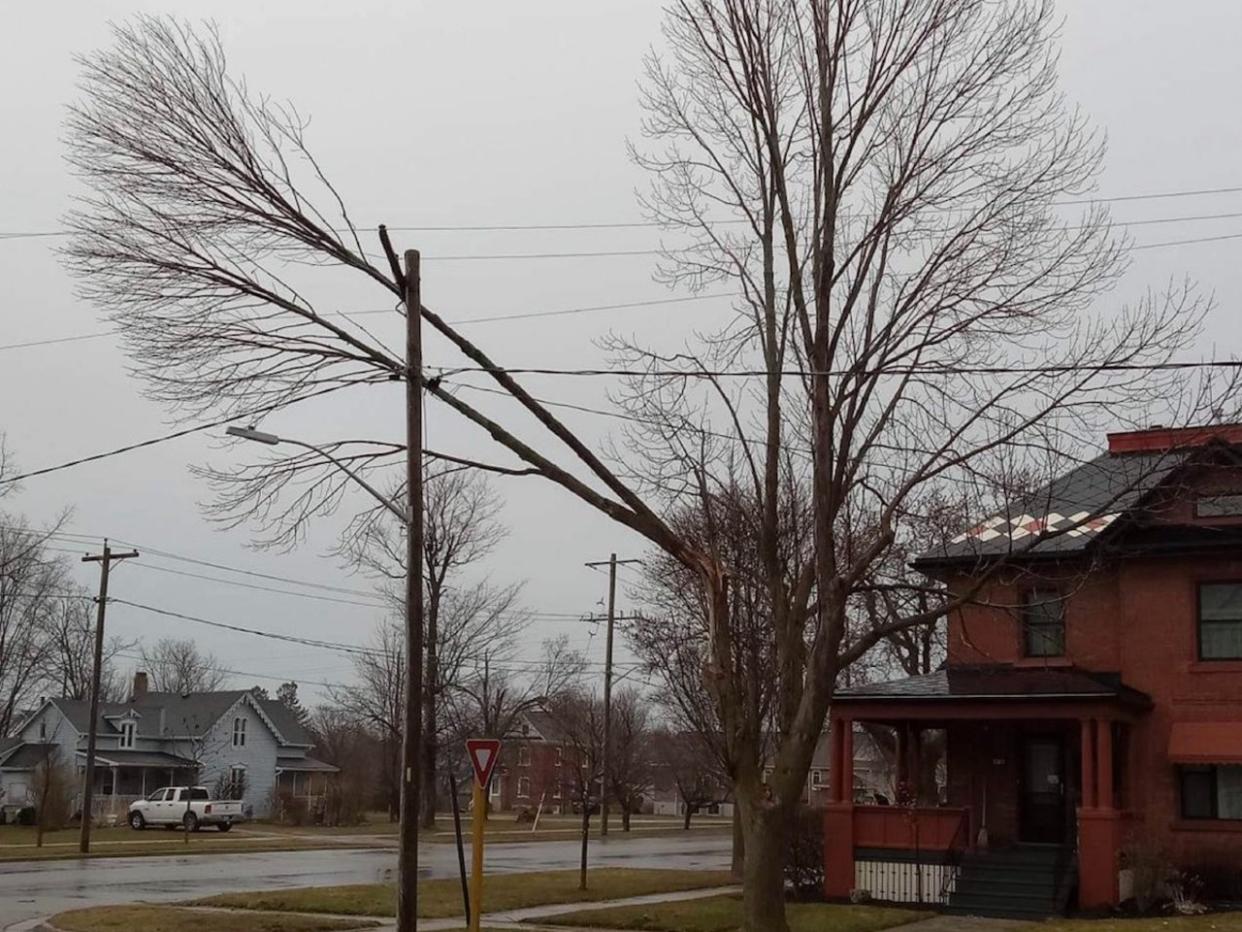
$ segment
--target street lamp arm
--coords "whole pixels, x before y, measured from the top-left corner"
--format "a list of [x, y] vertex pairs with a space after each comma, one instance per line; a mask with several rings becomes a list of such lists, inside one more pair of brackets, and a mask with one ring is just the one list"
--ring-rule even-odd
[[363, 488], [399, 520], [403, 526], [408, 524], [410, 517], [389, 498], [381, 493], [369, 483], [355, 470], [327, 451], [315, 445], [302, 441], [285, 437], [280, 437], [279, 442], [301, 447], [311, 451], [321, 456], [347, 475]]

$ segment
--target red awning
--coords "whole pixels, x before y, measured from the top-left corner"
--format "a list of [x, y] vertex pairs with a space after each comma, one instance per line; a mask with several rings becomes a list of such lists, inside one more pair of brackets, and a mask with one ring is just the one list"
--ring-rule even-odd
[[1197, 764], [1242, 763], [1242, 722], [1178, 722], [1173, 724], [1170, 738], [1168, 754], [1170, 761], [1176, 763]]

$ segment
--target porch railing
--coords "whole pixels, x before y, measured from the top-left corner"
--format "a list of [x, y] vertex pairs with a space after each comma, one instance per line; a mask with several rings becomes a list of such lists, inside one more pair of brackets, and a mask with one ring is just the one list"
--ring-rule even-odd
[[963, 856], [969, 845], [969, 810], [963, 808], [927, 807], [859, 806], [853, 809], [856, 887], [869, 891], [873, 899], [924, 904], [946, 904], [955, 888]]

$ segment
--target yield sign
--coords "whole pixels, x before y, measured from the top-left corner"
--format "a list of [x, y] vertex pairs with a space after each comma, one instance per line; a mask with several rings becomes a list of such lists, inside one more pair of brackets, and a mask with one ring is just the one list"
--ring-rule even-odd
[[498, 759], [501, 743], [499, 739], [483, 738], [475, 738], [466, 740], [467, 748], [473, 768], [476, 782], [479, 787], [486, 788]]

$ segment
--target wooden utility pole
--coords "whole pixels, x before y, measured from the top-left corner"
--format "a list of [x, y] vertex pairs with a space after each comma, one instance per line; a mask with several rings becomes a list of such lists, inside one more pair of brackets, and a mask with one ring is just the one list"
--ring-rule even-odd
[[84, 556], [81, 562], [99, 562], [101, 566], [100, 586], [97, 601], [97, 619], [94, 644], [93, 666], [89, 707], [88, 734], [82, 803], [82, 812], [79, 847], [81, 853], [89, 853], [93, 810], [93, 790], [99, 709], [99, 698], [104, 637], [104, 628], [110, 566], [113, 561], [139, 557], [138, 551], [113, 552], [105, 538], [101, 554]]
[[406, 690], [403, 713], [402, 777], [400, 803], [397, 924], [398, 932], [414, 932], [417, 926], [418, 834], [422, 769], [421, 763], [423, 703], [423, 483], [422, 454], [423, 440], [420, 252], [416, 250], [405, 250], [406, 366], [406, 415], [407, 437], [406, 482], [408, 508], [405, 601], [405, 672]]
[[[611, 729], [611, 702], [615, 609], [616, 573], [618, 564], [636, 564], [642, 561], [634, 559], [618, 561], [614, 552], [606, 563], [609, 567], [609, 581], [607, 607], [606, 651], [604, 681], [603, 740], [601, 770], [601, 836], [607, 836], [609, 824], [608, 788]], [[605, 565], [605, 561], [587, 562], [588, 567], [596, 567]], [[584, 826], [588, 823], [584, 819]]]

